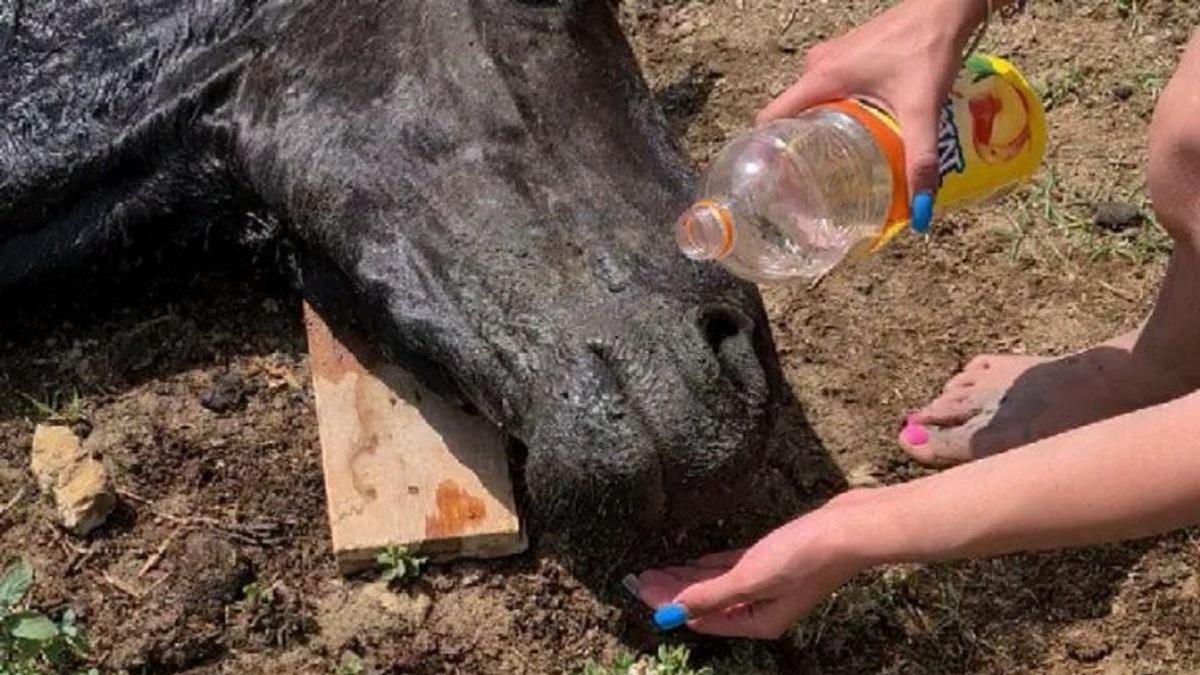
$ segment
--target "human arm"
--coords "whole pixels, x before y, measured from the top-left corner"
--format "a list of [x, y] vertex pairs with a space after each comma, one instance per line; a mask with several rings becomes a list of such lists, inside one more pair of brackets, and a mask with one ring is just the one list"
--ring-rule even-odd
[[641, 596], [653, 606], [674, 600], [687, 608], [694, 631], [753, 637], [777, 637], [836, 588], [863, 569], [882, 564], [937, 561], [1094, 544], [1153, 535], [1200, 521], [1200, 392], [1164, 404], [1119, 416], [904, 484], [870, 490], [852, 491], [781, 527], [744, 552], [713, 555], [693, 566], [649, 571], [641, 576]]

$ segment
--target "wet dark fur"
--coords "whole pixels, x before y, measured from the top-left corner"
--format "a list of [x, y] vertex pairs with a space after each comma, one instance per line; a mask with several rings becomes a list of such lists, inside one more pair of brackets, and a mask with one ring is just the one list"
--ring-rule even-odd
[[688, 262], [675, 250], [668, 223], [688, 199], [691, 175], [650, 98], [609, 5], [600, 0], [557, 3], [508, 0], [348, 1], [277, 3], [260, 0], [26, 0], [0, 10], [0, 46], [0, 293], [13, 292], [141, 242], [243, 228], [250, 222], [272, 222], [296, 252], [305, 294], [364, 323], [382, 347], [438, 390], [470, 404], [528, 446], [526, 485], [540, 516], [571, 520], [663, 522], [663, 516], [720, 511], [724, 485], [754, 473], [781, 394], [781, 377], [758, 291], [713, 268]]

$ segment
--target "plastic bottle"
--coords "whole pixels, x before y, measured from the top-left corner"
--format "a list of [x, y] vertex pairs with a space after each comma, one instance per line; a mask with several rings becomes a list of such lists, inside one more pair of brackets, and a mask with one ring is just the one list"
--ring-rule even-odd
[[[886, 112], [865, 101], [843, 100], [817, 106], [792, 119], [780, 120], [744, 133], [729, 143], [708, 166], [699, 183], [699, 199], [676, 223], [677, 242], [685, 255], [696, 260], [717, 261], [738, 277], [765, 284], [821, 277], [845, 258], [861, 258], [878, 250], [909, 224], [910, 214], [903, 145], [897, 124]], [[940, 184], [934, 209], [936, 214], [985, 200], [1033, 176], [1046, 151], [1044, 112], [1034, 91], [1010, 63], [993, 56], [975, 55], [967, 60], [942, 108], [938, 140]]]

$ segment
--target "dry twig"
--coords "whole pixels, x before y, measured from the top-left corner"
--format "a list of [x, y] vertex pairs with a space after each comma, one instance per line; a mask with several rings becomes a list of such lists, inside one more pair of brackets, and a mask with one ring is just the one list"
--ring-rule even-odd
[[142, 577], [160, 562], [169, 547], [180, 533], [186, 529], [187, 525], [180, 525], [169, 534], [155, 552], [139, 570], [136, 576], [138, 578]]
[[785, 33], [793, 24], [798, 14], [798, 8], [794, 5], [780, 28], [780, 33]]
[[0, 507], [0, 516], [2, 516], [19, 502], [23, 498], [26, 488], [22, 485], [12, 499]]
[[145, 591], [141, 591], [132, 587], [126, 583], [113, 577], [106, 572], [102, 572], [99, 576], [108, 584], [119, 591], [126, 594], [135, 599], [141, 601], [145, 596]]
[[107, 572], [102, 572], [100, 576], [104, 582], [121, 592], [136, 600], [140, 601], [164, 583], [171, 575], [167, 574], [162, 577], [149, 586], [143, 589], [135, 588], [129, 584], [108, 574]]
[[1136, 303], [1136, 299], [1130, 294], [1102, 280], [1097, 283], [1102, 287], [1118, 297], [1132, 303]]
[[151, 511], [158, 517], [183, 526], [203, 526], [240, 542], [258, 546], [273, 546], [287, 539], [279, 534], [281, 527], [279, 523], [265, 522], [242, 524], [229, 524], [210, 517], [202, 516], [193, 516], [181, 517], [155, 509], [151, 501], [127, 490], [120, 489], [116, 492], [122, 496], [149, 506]]

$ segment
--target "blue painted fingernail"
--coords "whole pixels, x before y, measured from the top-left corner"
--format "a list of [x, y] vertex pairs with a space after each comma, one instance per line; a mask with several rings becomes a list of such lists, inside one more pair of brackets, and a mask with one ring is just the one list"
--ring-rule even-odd
[[924, 234], [928, 231], [932, 218], [933, 197], [931, 193], [927, 191], [923, 191], [918, 193], [913, 197], [910, 208], [911, 212], [910, 221], [910, 226], [913, 231], [919, 234]]
[[657, 609], [654, 614], [653, 620], [657, 628], [664, 631], [672, 630], [687, 623], [688, 618], [686, 608], [679, 604], [668, 604]]

